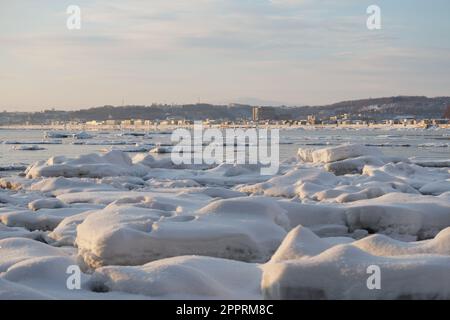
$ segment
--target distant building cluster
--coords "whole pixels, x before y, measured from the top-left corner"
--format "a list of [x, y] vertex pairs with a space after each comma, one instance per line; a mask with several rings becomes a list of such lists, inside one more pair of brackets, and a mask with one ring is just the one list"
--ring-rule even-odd
[[426, 127], [432, 125], [436, 126], [443, 125], [450, 125], [450, 105], [449, 105], [443, 119], [418, 119], [413, 115], [406, 115], [396, 116], [392, 119], [379, 120], [365, 119], [363, 114], [358, 114], [354, 115], [347, 113], [320, 118], [316, 115], [308, 115], [306, 119], [300, 120], [281, 120], [277, 119], [276, 114], [273, 107], [254, 107], [252, 111], [252, 121], [261, 124], [274, 124], [309, 125], [368, 125], [366, 126], [375, 125], [414, 125]]
[[83, 123], [88, 127], [108, 126], [113, 127], [147, 127], [163, 125], [177, 125], [184, 126], [193, 124], [193, 121], [182, 119], [175, 119], [155, 120], [133, 119], [127, 119], [123, 120], [110, 120], [100, 121], [94, 120]]
[[[356, 125], [357, 126], [371, 126], [376, 125], [397, 126], [401, 125], [406, 126], [428, 127], [433, 126], [450, 126], [450, 110], [447, 110], [446, 117], [439, 119], [417, 119], [412, 115], [406, 115], [396, 116], [392, 119], [378, 120], [374, 120], [364, 119], [361, 114], [354, 115], [347, 113], [321, 118], [314, 114], [308, 115], [305, 119], [279, 120], [272, 107], [255, 107], [252, 111], [252, 119], [234, 121], [215, 119], [208, 119], [202, 120], [202, 124], [206, 126], [220, 126], [225, 127], [236, 126], [267, 125], [300, 126], [318, 126], [323, 125], [346, 126]], [[195, 124], [192, 120], [169, 118], [162, 120], [128, 119], [116, 120], [111, 119], [102, 121], [95, 120], [87, 121], [52, 121], [51, 126], [81, 126], [86, 130], [103, 128], [114, 129], [151, 129], [160, 126], [176, 126], [185, 127]]]
[[[73, 111], [58, 111], [53, 109], [35, 113], [17, 112], [6, 112], [0, 113], [0, 126], [6, 126], [19, 125], [77, 127], [82, 127], [88, 129], [149, 129], [160, 126], [188, 126], [193, 124], [196, 119], [201, 120], [203, 124], [211, 126], [274, 125], [309, 126], [328, 125], [334, 126], [363, 125], [367, 126], [376, 125], [417, 126], [426, 127], [433, 126], [450, 127], [450, 106], [448, 102], [450, 98], [445, 101], [418, 97], [412, 100], [407, 106], [399, 105], [401, 98], [391, 99], [382, 103], [374, 103], [373, 100], [363, 101], [356, 107], [353, 101], [340, 103], [326, 107], [278, 107], [260, 106], [256, 107], [234, 104], [227, 106], [218, 106], [202, 104], [176, 107], [170, 106], [135, 106], [119, 107], [107, 106], [85, 110]], [[435, 110], [439, 108], [438, 112], [430, 112], [431, 105]], [[132, 114], [136, 118], [127, 118]]]

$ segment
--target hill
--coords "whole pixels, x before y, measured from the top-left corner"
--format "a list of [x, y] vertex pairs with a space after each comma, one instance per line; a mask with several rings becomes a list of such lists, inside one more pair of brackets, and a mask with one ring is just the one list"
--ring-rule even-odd
[[[139, 106], [135, 105], [118, 107], [110, 106], [105, 106], [73, 111], [48, 110], [41, 112], [28, 113], [24, 112], [4, 112], [0, 114], [0, 124], [22, 124], [28, 122], [32, 124], [42, 124], [54, 121], [85, 121], [94, 120], [101, 121], [110, 119], [114, 120], [133, 119], [164, 120], [172, 118], [177, 119], [200, 120], [208, 119], [229, 120], [252, 119], [252, 106], [240, 104], [224, 105], [198, 104], [173, 105], [154, 104], [150, 106]], [[272, 112], [273, 118], [278, 120], [305, 119], [309, 115], [314, 115], [318, 118], [326, 119], [332, 116], [346, 114], [353, 118], [378, 120], [385, 119], [390, 119], [400, 116], [409, 115], [414, 116], [418, 119], [431, 118], [443, 118], [447, 108], [450, 104], [450, 97], [440, 97], [430, 98], [422, 96], [399, 96], [395, 97], [388, 97], [338, 102], [334, 104], [322, 106], [304, 106], [296, 107], [274, 106]]]

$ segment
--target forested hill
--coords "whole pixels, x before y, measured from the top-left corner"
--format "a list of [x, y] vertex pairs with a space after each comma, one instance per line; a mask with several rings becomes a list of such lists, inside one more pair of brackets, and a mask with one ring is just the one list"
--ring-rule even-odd
[[[155, 104], [150, 106], [123, 106], [119, 107], [109, 106], [97, 107], [75, 111], [69, 111], [47, 110], [42, 112], [24, 113], [4, 112], [0, 114], [0, 124], [34, 123], [48, 123], [52, 121], [84, 121], [95, 120], [99, 121], [111, 119], [117, 120], [130, 119], [137, 119], [160, 120], [171, 118], [194, 120], [212, 119], [227, 120], [252, 119], [252, 106], [239, 104], [225, 105], [197, 104], [178, 105], [174, 106], [170, 105]], [[399, 96], [349, 101], [345, 101], [325, 106], [303, 106], [295, 107], [277, 106], [273, 111], [273, 117], [280, 120], [291, 119], [304, 119], [309, 115], [314, 115], [318, 118], [324, 119], [335, 115], [348, 114], [354, 118], [375, 119], [373, 120], [390, 119], [405, 115], [412, 115], [419, 119], [424, 118], [442, 118], [450, 102], [450, 97], [442, 97], [430, 98], [419, 96]]]

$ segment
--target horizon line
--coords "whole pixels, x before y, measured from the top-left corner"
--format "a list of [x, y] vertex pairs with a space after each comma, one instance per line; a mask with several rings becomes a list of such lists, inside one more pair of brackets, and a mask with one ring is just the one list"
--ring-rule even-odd
[[312, 105], [304, 104], [306, 105], [281, 104], [277, 105], [261, 104], [254, 104], [235, 102], [226, 103], [202, 102], [201, 101], [190, 103], [173, 103], [153, 102], [150, 104], [138, 104], [116, 105], [106, 104], [87, 107], [81, 107], [78, 109], [68, 109], [64, 108], [60, 109], [57, 107], [46, 107], [40, 110], [16, 111], [9, 111], [5, 108], [1, 113], [37, 113], [50, 111], [59, 112], [74, 112], [106, 107], [120, 108], [127, 107], [140, 107], [163, 106], [175, 106], [179, 107], [193, 105], [201, 105], [224, 106], [237, 105], [255, 107], [266, 107], [283, 108], [281, 107], [291, 108], [320, 107], [331, 106], [337, 104], [354, 102], [366, 100], [374, 100], [398, 98], [422, 98], [431, 99], [450, 98], [450, 95], [447, 96], [443, 95], [436, 96], [416, 95], [394, 95], [392, 96], [371, 97], [365, 98], [359, 98], [334, 102], [328, 104]]

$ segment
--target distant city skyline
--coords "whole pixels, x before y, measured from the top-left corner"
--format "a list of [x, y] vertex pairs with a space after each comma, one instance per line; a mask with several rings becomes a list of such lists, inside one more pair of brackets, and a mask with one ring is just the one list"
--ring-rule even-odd
[[[446, 0], [425, 1], [297, 0], [131, 0], [125, 2], [117, 0], [43, 0], [39, 1], [17, 0], [0, 4], [0, 110], [15, 111], [36, 111], [53, 108], [64, 110], [72, 110], [104, 105], [149, 105], [153, 103], [247, 103], [255, 105], [323, 105], [341, 101], [385, 96], [412, 95], [433, 97], [450, 95], [450, 22], [448, 18], [450, 2]], [[368, 30], [366, 8], [374, 3], [381, 8], [382, 30]], [[71, 4], [81, 7], [81, 30], [68, 30], [66, 10]]]

